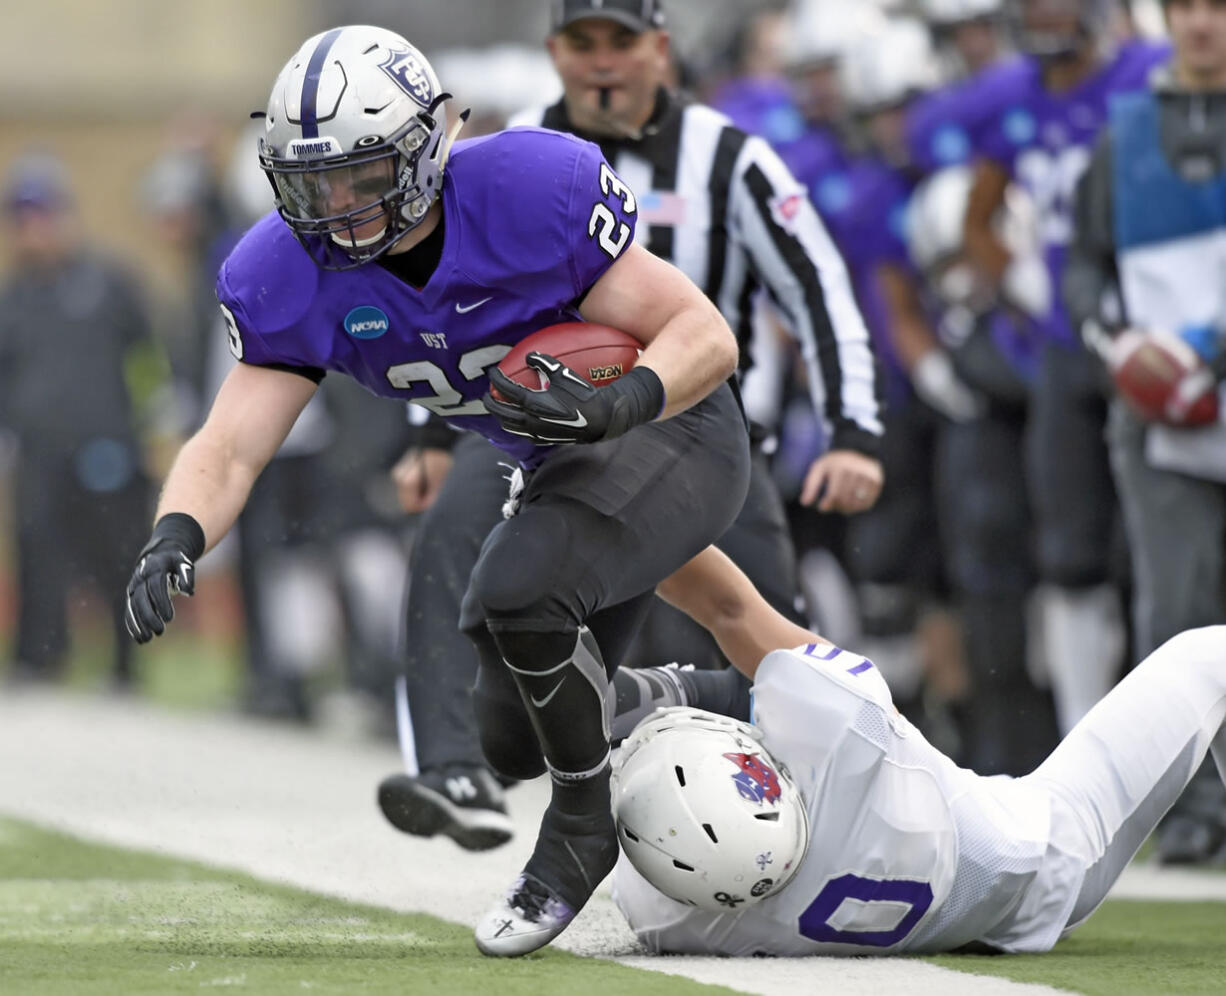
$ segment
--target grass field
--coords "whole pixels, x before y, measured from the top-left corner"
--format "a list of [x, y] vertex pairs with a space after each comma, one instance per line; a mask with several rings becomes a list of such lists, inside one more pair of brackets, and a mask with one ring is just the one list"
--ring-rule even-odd
[[[662, 994], [734, 991], [576, 956], [554, 949], [513, 961], [489, 961], [475, 951], [469, 929], [434, 918], [341, 901], [180, 860], [88, 843], [16, 820], [0, 819], [0, 991], [15, 994], [104, 994], [175, 993], [222, 987], [269, 994], [300, 992], [566, 994], [581, 992]], [[1083, 929], [1049, 955], [1004, 957], [945, 956], [923, 960], [955, 970], [1053, 986], [1075, 992], [1113, 996], [1188, 993], [1221, 994], [1226, 988], [1226, 903], [1145, 902], [1111, 901]]]
[[647, 994], [729, 993], [733, 990], [652, 974], [551, 949], [521, 960], [492, 962], [477, 954], [469, 929], [427, 916], [406, 914], [335, 900], [174, 859], [90, 844], [17, 821], [0, 820], [0, 990], [7, 994], [125, 994], [198, 992], [203, 988], [236, 988], [263, 994], [315, 992], [426, 993], [572, 994], [583, 991]]

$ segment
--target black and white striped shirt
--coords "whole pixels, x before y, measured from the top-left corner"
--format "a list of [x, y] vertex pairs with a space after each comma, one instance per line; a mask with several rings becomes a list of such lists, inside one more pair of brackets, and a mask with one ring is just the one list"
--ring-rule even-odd
[[876, 454], [884, 427], [871, 339], [856, 304], [844, 264], [802, 186], [764, 140], [739, 130], [719, 111], [660, 92], [656, 109], [639, 140], [586, 136], [571, 125], [563, 102], [515, 114], [508, 126], [536, 126], [574, 133], [597, 142], [612, 166], [637, 195], [640, 222], [635, 239], [685, 272], [719, 308], [740, 342], [743, 368], [747, 365], [754, 324], [753, 298], [764, 287], [798, 341], [806, 363], [815, 407], [829, 425], [830, 447]]

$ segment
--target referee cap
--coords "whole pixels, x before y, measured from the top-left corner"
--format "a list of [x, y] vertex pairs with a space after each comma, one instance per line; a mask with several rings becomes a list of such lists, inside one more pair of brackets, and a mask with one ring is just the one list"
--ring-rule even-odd
[[601, 18], [615, 21], [635, 32], [664, 28], [666, 23], [665, 14], [660, 0], [553, 0], [552, 8], [551, 29], [554, 33], [579, 20], [587, 18]]

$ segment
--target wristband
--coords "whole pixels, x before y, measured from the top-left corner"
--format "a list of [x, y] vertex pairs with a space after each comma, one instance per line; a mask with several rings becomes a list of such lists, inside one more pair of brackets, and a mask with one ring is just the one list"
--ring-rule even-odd
[[169, 540], [181, 549], [193, 563], [202, 556], [205, 548], [205, 535], [200, 524], [190, 514], [174, 512], [164, 515], [155, 524], [147, 549], [152, 547], [163, 540]]
[[659, 376], [650, 367], [635, 367], [605, 389], [617, 395], [613, 400], [608, 429], [604, 438], [620, 436], [634, 427], [654, 420], [660, 416], [666, 404], [665, 390]]

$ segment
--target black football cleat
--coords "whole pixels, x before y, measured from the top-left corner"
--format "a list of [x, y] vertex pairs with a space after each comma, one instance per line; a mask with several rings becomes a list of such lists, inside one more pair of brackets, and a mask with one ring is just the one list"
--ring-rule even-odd
[[465, 850], [480, 851], [495, 848], [509, 841], [513, 835], [512, 825], [507, 813], [502, 787], [486, 768], [473, 765], [451, 765], [425, 771], [417, 776], [395, 774], [387, 777], [379, 785], [377, 796], [379, 807], [389, 822], [399, 830], [415, 836], [432, 837], [440, 834], [449, 837]]

